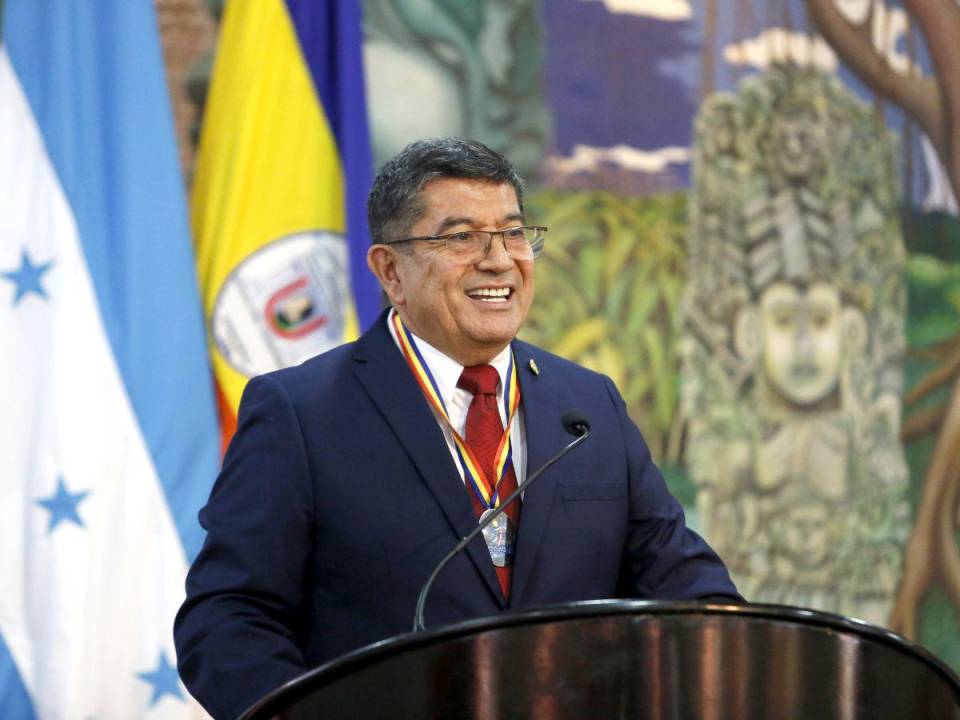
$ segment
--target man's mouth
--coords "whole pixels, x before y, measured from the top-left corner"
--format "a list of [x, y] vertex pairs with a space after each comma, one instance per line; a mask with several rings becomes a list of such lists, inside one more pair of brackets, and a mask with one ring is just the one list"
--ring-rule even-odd
[[500, 303], [507, 302], [510, 298], [512, 294], [512, 289], [508, 287], [502, 287], [498, 288], [479, 288], [467, 291], [467, 295], [472, 299], [478, 300], [483, 302], [492, 303]]

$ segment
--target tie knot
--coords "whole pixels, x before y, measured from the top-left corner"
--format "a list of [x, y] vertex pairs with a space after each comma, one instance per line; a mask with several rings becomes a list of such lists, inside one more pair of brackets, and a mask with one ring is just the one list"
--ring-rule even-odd
[[458, 382], [458, 387], [467, 391], [474, 395], [495, 395], [499, 382], [499, 374], [493, 366], [485, 364], [464, 368]]

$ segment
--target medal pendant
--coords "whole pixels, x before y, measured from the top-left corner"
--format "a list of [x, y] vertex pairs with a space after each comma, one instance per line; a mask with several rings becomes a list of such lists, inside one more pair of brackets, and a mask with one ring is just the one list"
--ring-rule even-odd
[[[485, 540], [493, 563], [497, 567], [504, 567], [512, 565], [516, 549], [516, 531], [506, 514], [500, 514], [495, 520], [482, 531]], [[496, 509], [488, 509], [481, 516], [479, 522], [483, 522], [490, 514], [494, 513]]]

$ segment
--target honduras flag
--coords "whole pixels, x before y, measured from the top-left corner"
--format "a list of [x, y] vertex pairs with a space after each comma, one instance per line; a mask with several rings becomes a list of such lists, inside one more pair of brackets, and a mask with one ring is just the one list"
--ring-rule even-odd
[[185, 206], [152, 0], [0, 0], [0, 424], [0, 714], [4, 718], [174, 718], [203, 716], [177, 680], [170, 626], [182, 598], [185, 568], [202, 541], [195, 511], [205, 500], [217, 468], [219, 441]]

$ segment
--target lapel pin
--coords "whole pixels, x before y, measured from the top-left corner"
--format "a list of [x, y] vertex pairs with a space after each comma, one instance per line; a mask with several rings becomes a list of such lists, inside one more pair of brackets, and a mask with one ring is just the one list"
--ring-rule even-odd
[[529, 367], [535, 376], [539, 376], [540, 373], [539, 368], [535, 360], [531, 358], [529, 361]]

